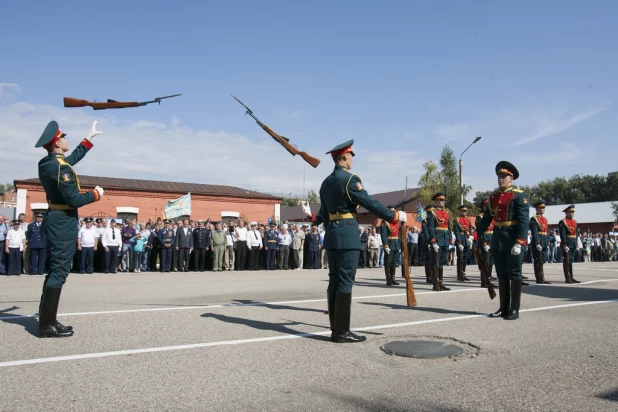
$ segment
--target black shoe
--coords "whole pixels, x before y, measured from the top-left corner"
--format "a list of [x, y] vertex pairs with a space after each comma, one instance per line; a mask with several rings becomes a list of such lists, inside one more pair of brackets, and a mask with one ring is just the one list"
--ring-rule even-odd
[[355, 343], [364, 342], [367, 338], [364, 336], [355, 334], [351, 331], [348, 331], [342, 334], [336, 332], [332, 332], [331, 337], [331, 341], [337, 343]]
[[521, 294], [521, 287], [524, 282], [517, 280], [513, 280], [510, 285], [511, 289], [511, 306], [505, 319], [508, 320], [515, 320], [519, 318], [519, 314]]
[[39, 338], [58, 337], [68, 337], [73, 336], [74, 332], [72, 330], [60, 329], [54, 326], [44, 326], [39, 328]]
[[429, 279], [426, 279], [426, 283], [431, 284], [433, 284], [433, 281]]
[[581, 283], [581, 282], [577, 280], [572, 277], [571, 278], [571, 282], [574, 283]]
[[502, 310], [500, 307], [496, 312], [488, 314], [490, 315], [488, 316], [494, 318], [497, 317], [502, 317]]
[[400, 283], [396, 281], [397, 280], [393, 277], [391, 280], [392, 285], [400, 285]]
[[66, 326], [61, 324], [60, 322], [56, 321], [56, 326], [55, 326], [57, 330], [66, 331], [72, 331], [73, 329], [73, 327], [71, 326]]
[[529, 286], [529, 283], [527, 282], [523, 282], [522, 280], [522, 285], [527, 286]]
[[526, 280], [529, 278], [526, 276], [522, 276], [522, 279]]
[[440, 283], [440, 290], [443, 291], [449, 291], [452, 289], [447, 287], [441, 282]]
[[544, 280], [543, 280], [542, 284], [551, 284], [551, 283]]
[[506, 317], [503, 318], [506, 320], [515, 320], [519, 318], [519, 311], [517, 310], [511, 309], [508, 313]]
[[489, 318], [490, 317], [494, 318], [499, 317], [507, 318], [510, 309], [511, 297], [511, 282], [507, 279], [505, 280], [499, 279], [499, 292], [500, 308], [496, 312], [489, 314]]

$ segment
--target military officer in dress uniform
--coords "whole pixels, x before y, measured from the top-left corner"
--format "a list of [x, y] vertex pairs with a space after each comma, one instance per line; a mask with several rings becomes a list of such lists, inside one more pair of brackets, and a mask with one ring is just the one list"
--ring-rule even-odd
[[26, 233], [26, 237], [30, 251], [30, 275], [42, 275], [45, 270], [46, 253], [47, 241], [45, 234], [41, 231], [44, 214], [38, 210], [35, 214], [35, 222], [29, 224]]
[[[531, 243], [531, 247], [534, 247], [532, 255], [533, 255], [535, 276], [537, 284], [550, 284], [550, 282], [545, 281], [543, 270], [543, 256], [546, 256], [549, 241], [548, 236], [548, 224], [547, 220], [543, 215], [545, 211], [545, 201], [541, 199], [533, 205], [536, 210], [536, 215], [530, 219]], [[541, 256], [539, 259], [539, 251]]]
[[275, 229], [277, 225], [274, 221], [269, 224], [269, 230], [266, 231], [264, 235], [264, 247], [266, 251], [266, 270], [275, 270], [275, 258], [277, 250], [277, 233]]
[[470, 257], [470, 249], [472, 242], [469, 238], [474, 228], [472, 227], [470, 218], [467, 217], [468, 210], [465, 205], [461, 205], [458, 207], [459, 217], [454, 220], [454, 229], [456, 241], [456, 245], [458, 254], [458, 262], [460, 258], [462, 260], [458, 265], [458, 272], [457, 277], [459, 281], [465, 281], [470, 280], [465, 276], [466, 264]]
[[423, 234], [427, 240], [427, 251], [424, 252], [425, 260], [424, 262], [426, 279], [426, 283], [433, 284], [433, 276], [432, 271], [433, 265], [433, 253], [429, 253], [432, 249], [429, 237], [428, 236], [429, 230], [428, 225], [428, 221], [430, 214], [430, 212], [434, 210], [435, 206], [432, 204], [426, 206], [425, 210], [428, 216], [422, 220], [421, 225], [421, 229]]
[[[395, 278], [396, 268], [401, 264], [401, 250], [402, 246], [399, 237], [400, 224], [397, 222], [393, 224], [383, 220], [380, 226], [380, 236], [382, 241], [384, 253], [389, 254], [389, 267], [385, 267], [386, 281], [388, 286], [395, 285], [399, 285]], [[394, 210], [394, 206], [389, 204], [388, 208]]]
[[500, 161], [494, 169], [498, 177], [499, 191], [491, 195], [488, 204], [476, 229], [479, 235], [487, 230], [493, 220], [494, 226], [493, 235], [491, 241], [491, 250], [494, 260], [498, 277], [499, 285], [500, 309], [489, 316], [493, 317], [502, 317], [508, 320], [518, 319], [519, 315], [522, 280], [522, 270], [523, 256], [521, 252], [522, 247], [527, 241], [527, 235], [529, 223], [529, 207], [527, 195], [521, 190], [512, 188], [512, 182], [519, 177], [519, 173], [515, 166], [506, 161]]
[[[568, 256], [569, 275], [571, 283], [581, 283], [575, 279], [573, 275], [573, 264], [575, 252], [577, 248], [577, 238], [578, 232], [577, 223], [573, 218], [575, 206], [572, 204], [562, 211], [565, 213], [565, 218], [559, 222], [559, 228], [564, 259]], [[569, 283], [569, 277], [565, 272], [565, 279], [566, 283]]]
[[[477, 233], [480, 254], [481, 258], [486, 262], [488, 267], [490, 280], [495, 280], [496, 278], [492, 276], [494, 261], [492, 254], [490, 253], [492, 237], [494, 228], [493, 219], [490, 224], [483, 233]], [[475, 228], [478, 226], [483, 216], [483, 213], [487, 210], [489, 198], [484, 197], [479, 205], [479, 209], [481, 210], [481, 214], [475, 218]], [[487, 285], [482, 284], [481, 287], [487, 287]]]
[[440, 290], [448, 291], [451, 288], [446, 287], [443, 282], [443, 267], [446, 262], [449, 251], [449, 247], [452, 243], [452, 230], [449, 212], [444, 208], [446, 200], [446, 194], [443, 192], [438, 192], [431, 198], [435, 203], [436, 208], [428, 214], [428, 223], [429, 237], [432, 249], [438, 253], [438, 267]]
[[38, 162], [39, 178], [45, 191], [49, 209], [42, 225], [42, 232], [47, 236], [50, 269], [45, 278], [39, 311], [39, 337], [64, 337], [73, 335], [72, 327], [66, 327], [59, 323], [56, 318], [61, 291], [71, 269], [71, 261], [75, 253], [78, 230], [78, 208], [101, 199], [104, 191], [99, 186], [80, 194], [80, 183], [73, 166], [82, 159], [93, 146], [91, 139], [102, 132], [96, 130], [96, 120], [92, 126], [89, 133], [73, 151], [71, 155], [65, 158], [64, 154], [69, 148], [65, 133], [60, 132], [57, 121], [50, 121], [34, 147], [44, 147], [49, 154]]
[[321, 207], [317, 215], [312, 215], [308, 205], [303, 204], [303, 210], [317, 227], [323, 222], [326, 231], [323, 248], [328, 250], [329, 284], [327, 291], [327, 298], [330, 326], [332, 331], [331, 342], [361, 342], [367, 339], [350, 331], [350, 322], [352, 291], [359, 260], [360, 248], [359, 226], [356, 217], [356, 209], [362, 206], [378, 217], [396, 225], [400, 221], [405, 223], [407, 219], [405, 213], [389, 209], [369, 196], [358, 176], [349, 172], [352, 166], [354, 153], [352, 147], [353, 139], [337, 146], [328, 152], [332, 157], [335, 164], [334, 170], [323, 182], [320, 189]]
[[161, 248], [161, 272], [170, 272], [172, 264], [172, 252], [174, 248], [175, 244], [175, 237], [173, 229], [171, 227], [171, 221], [165, 218], [164, 223], [164, 228], [158, 232], [158, 236]]
[[308, 258], [307, 269], [319, 269], [320, 267], [319, 257], [320, 245], [320, 237], [317, 225], [313, 225], [311, 233], [307, 234], [307, 242]]

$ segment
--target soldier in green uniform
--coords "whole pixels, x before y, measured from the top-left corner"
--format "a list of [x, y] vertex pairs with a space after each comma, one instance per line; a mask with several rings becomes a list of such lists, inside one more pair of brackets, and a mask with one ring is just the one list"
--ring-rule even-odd
[[[396, 268], [401, 264], [401, 250], [402, 246], [399, 237], [400, 224], [392, 224], [384, 220], [380, 224], [380, 235], [383, 245], [384, 253], [389, 254], [389, 267], [385, 268], [387, 284], [388, 286], [399, 285], [395, 277]], [[389, 205], [388, 209], [394, 209], [394, 205]]]
[[[579, 232], [576, 221], [573, 218], [575, 206], [572, 204], [562, 211], [565, 213], [565, 219], [562, 219], [559, 223], [559, 228], [561, 240], [561, 245], [565, 259], [568, 255], [568, 260], [569, 272], [571, 283], [581, 283], [573, 277], [573, 265], [575, 252], [577, 248], [577, 236]], [[565, 277], [567, 284], [569, 280], [565, 272]]]
[[491, 195], [486, 209], [476, 228], [479, 238], [490, 226], [493, 220], [494, 228], [491, 243], [491, 250], [494, 260], [498, 277], [499, 285], [500, 309], [489, 316], [493, 317], [502, 317], [508, 320], [518, 319], [519, 315], [522, 280], [522, 270], [523, 256], [521, 252], [522, 246], [526, 244], [529, 221], [529, 207], [527, 195], [521, 190], [512, 188], [512, 182], [519, 177], [519, 173], [515, 166], [506, 161], [501, 161], [495, 166], [495, 171], [498, 177], [499, 191]]
[[543, 270], [543, 257], [546, 256], [549, 241], [548, 234], [548, 224], [547, 220], [543, 215], [545, 211], [545, 201], [541, 199], [533, 205], [536, 210], [536, 215], [531, 217], [530, 221], [531, 243], [531, 247], [534, 247], [533, 252], [534, 267], [536, 282], [538, 284], [550, 284], [550, 282], [545, 281]]
[[334, 170], [323, 182], [320, 189], [321, 206], [317, 215], [312, 215], [308, 205], [303, 204], [303, 210], [315, 225], [325, 224], [324, 248], [328, 250], [329, 278], [327, 297], [330, 326], [332, 331], [331, 342], [361, 342], [367, 339], [350, 331], [350, 322], [352, 290], [358, 265], [361, 246], [356, 211], [361, 205], [378, 217], [394, 224], [407, 221], [405, 213], [389, 209], [369, 196], [358, 176], [349, 172], [352, 166], [354, 153], [352, 147], [353, 139], [330, 150], [326, 153], [331, 155], [335, 164]]
[[426, 283], [433, 284], [433, 277], [432, 273], [433, 263], [433, 256], [431, 243], [430, 243], [428, 223], [427, 223], [432, 210], [436, 207], [433, 204], [426, 206], [425, 211], [427, 212], [427, 216], [421, 221], [421, 230], [425, 237], [428, 251], [425, 254], [425, 263], [424, 261], [426, 279]]
[[73, 151], [69, 157], [63, 156], [69, 149], [65, 134], [61, 132], [56, 121], [51, 121], [34, 147], [43, 147], [48, 151], [48, 155], [38, 162], [39, 178], [45, 191], [49, 208], [42, 225], [42, 232], [47, 236], [47, 247], [49, 255], [49, 269], [44, 282], [39, 311], [39, 337], [64, 337], [73, 335], [72, 327], [60, 324], [56, 318], [61, 291], [70, 271], [72, 258], [75, 252], [78, 229], [78, 207], [100, 200], [104, 190], [98, 186], [91, 190], [81, 193], [80, 183], [73, 166], [82, 159], [93, 146], [91, 139], [101, 133], [95, 129], [97, 121], [93, 123], [89, 133]]
[[[443, 267], [446, 262], [449, 251], [449, 246], [453, 243], [452, 236], [452, 228], [449, 213], [445, 208], [446, 196], [445, 192], [438, 192], [431, 198], [435, 203], [435, 209], [428, 213], [428, 219], [429, 241], [433, 250], [438, 253], [438, 267], [440, 290], [447, 291], [451, 289], [446, 287], [443, 282]], [[430, 249], [430, 254], [434, 254]], [[431, 262], [435, 265], [437, 262]]]
[[[486, 262], [488, 267], [490, 280], [495, 280], [496, 278], [492, 276], [494, 261], [492, 254], [490, 252], [490, 248], [494, 227], [493, 220], [489, 227], [488, 226], [482, 234], [477, 231], [479, 248], [480, 254], [482, 259]], [[480, 215], [476, 217], [475, 224], [475, 228], [477, 227], [482, 218], [484, 212], [487, 210], [489, 198], [484, 197], [479, 205], [479, 208], [481, 211]], [[487, 285], [482, 285], [483, 287], [487, 287]]]

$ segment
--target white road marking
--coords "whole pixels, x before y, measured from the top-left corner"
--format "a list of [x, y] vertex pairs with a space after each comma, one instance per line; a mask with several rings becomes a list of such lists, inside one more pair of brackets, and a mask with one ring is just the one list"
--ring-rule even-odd
[[[221, 346], [246, 344], [307, 337], [314, 336], [329, 335], [330, 331], [311, 332], [310, 333], [281, 335], [268, 337], [201, 343], [159, 347], [104, 352], [53, 357], [0, 362], [0, 367], [20, 366], [25, 365], [55, 362], [108, 357], [127, 355], [192, 349]], [[363, 331], [413, 326], [418, 325], [444, 322], [462, 320], [488, 316], [484, 314], [478, 314], [434, 319], [394, 324], [380, 325], [358, 328], [354, 330]], [[607, 303], [618, 302], [618, 298], [611, 300], [584, 302], [520, 310], [520, 312], [531, 312], [573, 307]]]
[[[313, 299], [309, 300], [298, 300], [290, 301], [268, 302], [238, 303], [234, 303], [211, 305], [183, 306], [182, 307], [176, 306], [160, 308], [155, 308], [133, 309], [87, 312], [81, 312], [57, 314], [58, 317], [75, 316], [84, 316], [110, 314], [137, 313], [142, 312], [172, 311], [183, 310], [208, 309], [232, 307], [259, 306], [313, 303], [326, 302], [326, 299]], [[443, 291], [438, 293], [434, 291], [420, 292], [414, 294], [416, 295], [431, 295], [440, 296], [451, 293], [473, 292], [486, 291], [486, 289], [480, 288], [461, 289], [457, 289], [449, 291]], [[363, 296], [353, 297], [354, 300], [397, 297], [406, 296], [405, 292], [396, 294], [390, 294]], [[26, 315], [6, 316], [0, 317], [0, 321], [5, 320], [11, 320], [27, 318], [32, 318], [37, 319], [38, 315]], [[606, 282], [618, 281], [618, 279], [604, 279], [582, 282], [578, 285], [583, 285]], [[533, 283], [526, 287], [532, 287], [543, 286]], [[566, 284], [553, 282], [553, 285], [563, 285], [567, 288]], [[570, 285], [567, 287], [578, 287], [575, 285]]]

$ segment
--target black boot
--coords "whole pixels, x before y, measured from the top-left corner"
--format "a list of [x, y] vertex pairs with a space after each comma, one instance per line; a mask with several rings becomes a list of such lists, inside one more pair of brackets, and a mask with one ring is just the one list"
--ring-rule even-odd
[[510, 306], [510, 281], [508, 280], [499, 279], [499, 292], [500, 306], [499, 310], [493, 313], [489, 314], [490, 317], [506, 317], [508, 314]]
[[535, 260], [533, 264], [534, 273], [537, 285], [538, 284], [542, 284], [541, 278], [540, 275], [540, 269], [539, 271], [540, 266], [538, 262], [538, 260]]
[[569, 263], [569, 268], [571, 276], [571, 282], [574, 283], [581, 283], [581, 282], [576, 280], [573, 275], [573, 264], [571, 263]]
[[426, 283], [431, 284], [433, 284], [432, 276], [430, 274], [430, 268], [428, 264], [425, 264], [425, 271], [426, 279]]
[[330, 328], [333, 333], [335, 329], [335, 327], [334, 329], [335, 321], [335, 307], [336, 295], [336, 291], [332, 291], [327, 289], [327, 299], [328, 311]]
[[[384, 268], [387, 285], [387, 286], [391, 286], [392, 284], [392, 279], [390, 273], [390, 266], [385, 266]], [[388, 264], [390, 265], [390, 263]]]
[[511, 306], [507, 317], [504, 318], [507, 320], [515, 320], [519, 318], [520, 300], [521, 296], [522, 282], [521, 280], [512, 280], [511, 283]]
[[58, 323], [56, 319], [59, 301], [62, 288], [56, 288], [44, 287], [42, 299], [40, 304], [39, 321], [39, 337], [67, 337], [73, 335], [73, 330], [66, 327]]
[[391, 267], [390, 273], [391, 277], [391, 281], [392, 285], [399, 285], [399, 282], [396, 281], [395, 276], [396, 271], [396, 267]]
[[451, 290], [450, 288], [446, 287], [443, 283], [443, 268], [439, 268], [439, 278], [440, 290], [443, 291], [447, 291]]
[[353, 343], [362, 342], [366, 340], [365, 336], [358, 335], [350, 331], [351, 301], [352, 293], [344, 293], [337, 291], [336, 295], [335, 306], [334, 326], [335, 328], [331, 335], [331, 341], [338, 343], [347, 343], [345, 342]]

